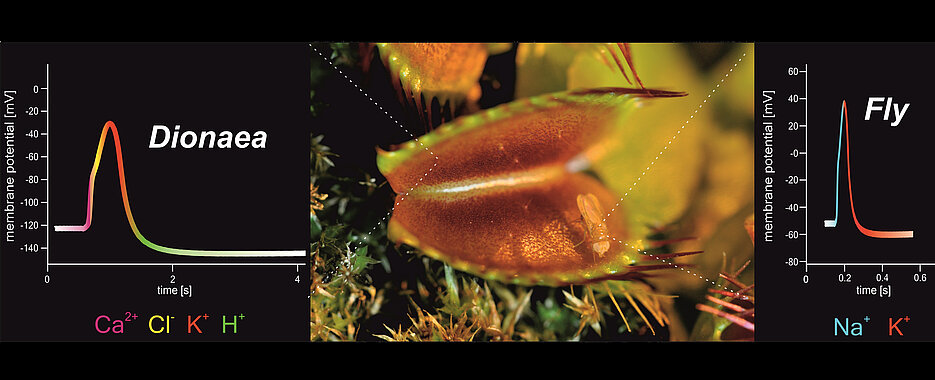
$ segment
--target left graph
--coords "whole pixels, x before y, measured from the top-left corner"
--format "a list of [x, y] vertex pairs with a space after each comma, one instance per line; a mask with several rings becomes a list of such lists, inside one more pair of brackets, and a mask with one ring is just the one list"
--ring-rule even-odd
[[0, 340], [306, 340], [308, 336], [307, 309], [309, 222], [308, 215], [310, 111], [308, 44], [26, 44], [0, 43], [0, 86], [4, 94], [5, 179], [5, 237], [2, 255], [2, 292], [4, 313], [0, 322]]

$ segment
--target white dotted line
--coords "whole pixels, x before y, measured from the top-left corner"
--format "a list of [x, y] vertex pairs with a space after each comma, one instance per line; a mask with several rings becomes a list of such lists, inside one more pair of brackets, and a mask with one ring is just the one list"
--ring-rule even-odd
[[329, 59], [313, 46], [309, 44], [317, 54], [329, 64], [352, 85], [366, 97], [398, 126], [404, 131], [416, 142], [432, 156], [435, 160], [432, 166], [419, 179], [394, 205], [391, 210], [366, 234], [371, 237], [381, 223], [385, 222], [402, 200], [411, 193], [413, 189], [420, 184], [429, 173], [433, 171], [438, 164], [438, 157], [411, 133], [381, 106], [368, 94], [353, 81]]
[[[672, 143], [681, 133], [705, 104], [729, 76], [746, 55], [744, 52], [742, 55], [733, 65], [720, 81], [716, 85], [698, 107], [682, 125], [678, 130], [666, 143], [663, 148], [643, 171], [605, 217], [602, 222], [606, 223], [608, 218], [643, 177], [652, 168], [655, 163], [668, 149]], [[644, 250], [633, 247], [622, 241], [618, 241], [611, 235], [611, 239], [628, 247], [636, 249], [639, 253], [647, 255], [654, 259], [673, 266], [677, 264], [667, 262], [666, 259], [661, 259], [654, 255], [649, 254]], [[703, 275], [698, 274], [679, 266], [677, 268], [698, 278], [717, 286], [716, 282], [711, 280]], [[727, 289], [725, 285], [720, 287]]]

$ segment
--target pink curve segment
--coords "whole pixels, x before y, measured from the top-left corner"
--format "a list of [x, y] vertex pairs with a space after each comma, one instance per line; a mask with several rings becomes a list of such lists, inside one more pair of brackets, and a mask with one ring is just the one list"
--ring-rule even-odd
[[56, 232], [85, 232], [90, 228], [92, 215], [93, 193], [93, 174], [89, 182], [88, 197], [86, 219], [85, 223], [82, 225], [57, 225], [53, 227]]
[[849, 149], [848, 116], [847, 117], [846, 100], [843, 103], [844, 110], [845, 128], [847, 166], [848, 188], [850, 201], [850, 206], [855, 224], [859, 231], [865, 235], [876, 238], [913, 238], [913, 231], [879, 231], [866, 228], [861, 225], [857, 218], [854, 206], [854, 201], [852, 192], [850, 166]]
[[[89, 177], [87, 210], [85, 223], [82, 225], [72, 225], [54, 226], [55, 232], [85, 232], [91, 227], [93, 205], [94, 185], [103, 151], [103, 147], [109, 130], [113, 129], [115, 136], [115, 143], [119, 151], [119, 137], [117, 137], [116, 127], [112, 121], [108, 121], [102, 130], [97, 149], [91, 173]], [[117, 159], [122, 165], [122, 157], [118, 151]], [[122, 176], [122, 172], [119, 174]]]

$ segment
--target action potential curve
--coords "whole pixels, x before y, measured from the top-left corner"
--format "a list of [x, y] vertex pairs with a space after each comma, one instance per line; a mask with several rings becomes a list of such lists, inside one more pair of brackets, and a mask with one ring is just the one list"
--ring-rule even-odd
[[132, 230], [137, 239], [146, 246], [154, 250], [164, 253], [176, 255], [208, 257], [298, 257], [305, 256], [305, 250], [200, 250], [173, 248], [160, 245], [151, 242], [141, 233], [134, 220], [129, 202], [125, 176], [122, 150], [118, 132], [115, 125], [112, 121], [107, 121], [104, 126], [99, 141], [93, 166], [89, 178], [87, 210], [85, 224], [81, 225], [56, 225], [54, 228], [56, 232], [85, 232], [91, 227], [95, 181], [108, 132], [112, 132], [114, 141], [118, 168], [118, 173], [122, 197], [126, 216]]
[[849, 149], [850, 145], [849, 138], [848, 120], [846, 100], [842, 100], [841, 117], [841, 124], [839, 124], [839, 136], [837, 160], [836, 182], [835, 203], [835, 216], [833, 220], [824, 220], [824, 227], [836, 227], [838, 219], [838, 206], [839, 202], [837, 185], [840, 181], [840, 156], [842, 139], [846, 146], [845, 148], [847, 165], [848, 195], [850, 200], [850, 206], [854, 222], [859, 231], [864, 235], [876, 238], [913, 238], [913, 231], [881, 231], [869, 229], [861, 225], [857, 218], [854, 206], [854, 201], [852, 193]]

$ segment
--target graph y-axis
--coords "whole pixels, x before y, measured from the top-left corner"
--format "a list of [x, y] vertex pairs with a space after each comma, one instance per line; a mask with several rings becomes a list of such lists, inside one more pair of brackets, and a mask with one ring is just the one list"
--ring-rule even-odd
[[805, 228], [804, 226], [805, 234], [804, 240], [805, 272], [807, 273], [809, 264], [808, 255], [808, 214], [808, 151], [808, 133], [809, 129], [808, 116], [808, 66], [806, 62], [803, 72], [805, 77], [804, 102], [805, 111], [804, 115], [805, 123], [805, 149], [806, 153], [805, 158], [805, 187], [804, 185], [805, 191]]
[[51, 223], [49, 207], [50, 207], [50, 166], [49, 162], [50, 158], [50, 125], [49, 116], [50, 112], [49, 91], [49, 77], [50, 65], [46, 62], [46, 81], [44, 89], [46, 98], [45, 111], [46, 121], [45, 136], [46, 150], [45, 154], [46, 172], [45, 178], [46, 186], [46, 226], [45, 230], [46, 234], [46, 273], [49, 274], [50, 248], [50, 242], [51, 244], [50, 233]]

